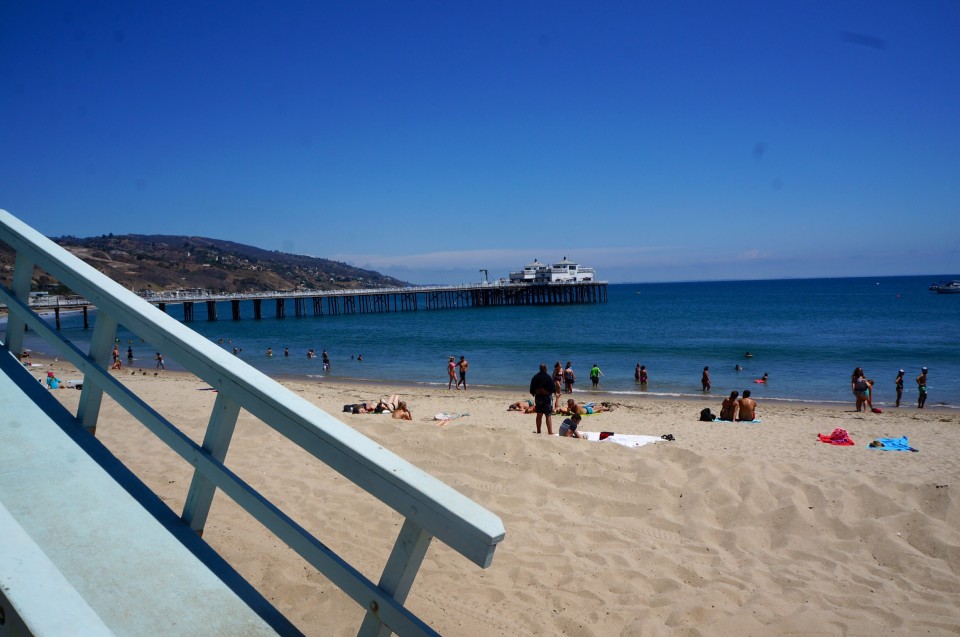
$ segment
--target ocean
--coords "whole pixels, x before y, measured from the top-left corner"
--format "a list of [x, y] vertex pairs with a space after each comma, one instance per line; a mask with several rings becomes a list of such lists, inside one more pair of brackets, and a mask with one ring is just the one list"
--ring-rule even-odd
[[[904, 403], [915, 406], [918, 391], [913, 379], [928, 366], [928, 406], [960, 407], [960, 295], [937, 295], [927, 289], [934, 280], [959, 277], [941, 276], [628, 284], [610, 284], [608, 303], [541, 307], [496, 307], [356, 315], [291, 317], [254, 320], [251, 306], [242, 306], [243, 320], [231, 321], [229, 303], [218, 308], [219, 322], [206, 322], [205, 304], [197, 304], [191, 328], [230, 351], [238, 347], [238, 358], [275, 377], [376, 381], [445, 386], [448, 356], [465, 356], [469, 362], [468, 386], [514, 388], [521, 399], [539, 363], [572, 362], [578, 378], [577, 389], [590, 394], [589, 369], [595, 362], [603, 372], [599, 390], [608, 394], [683, 397], [702, 396], [700, 380], [704, 365], [710, 368], [714, 397], [749, 388], [757, 400], [852, 404], [850, 376], [858, 365], [876, 382], [874, 404], [885, 408], [894, 405], [896, 371], [906, 369]], [[129, 343], [135, 351], [135, 367], [153, 368], [154, 348], [121, 327], [118, 336], [123, 351]], [[63, 333], [84, 344], [92, 331], [83, 329], [78, 314], [63, 316]], [[646, 365], [650, 380], [645, 390], [634, 381], [635, 364]], [[318, 355], [326, 349], [332, 366], [325, 372]], [[42, 352], [51, 348], [28, 337], [27, 346]], [[167, 306], [172, 316], [182, 319], [182, 308]], [[766, 385], [753, 382], [766, 372], [770, 376]], [[305, 352], [312, 347], [319, 358], [308, 359]], [[178, 367], [166, 357], [169, 368]]]

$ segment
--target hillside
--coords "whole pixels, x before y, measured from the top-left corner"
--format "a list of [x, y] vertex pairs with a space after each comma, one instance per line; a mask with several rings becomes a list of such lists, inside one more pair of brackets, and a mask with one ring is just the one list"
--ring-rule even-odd
[[[158, 291], [191, 288], [202, 288], [215, 292], [233, 292], [308, 289], [320, 290], [406, 286], [406, 282], [371, 271], [353, 267], [337, 261], [267, 250], [234, 242], [198, 237], [157, 235], [106, 235], [92, 238], [60, 237], [52, 240], [122, 285], [136, 291]], [[0, 279], [9, 285], [14, 255], [7, 246], [0, 244]], [[62, 292], [57, 282], [46, 275], [38, 274], [34, 281], [34, 289]]]

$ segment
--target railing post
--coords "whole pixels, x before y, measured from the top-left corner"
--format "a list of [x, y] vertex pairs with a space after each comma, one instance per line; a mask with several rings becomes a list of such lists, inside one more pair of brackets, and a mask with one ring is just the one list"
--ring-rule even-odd
[[[106, 368], [110, 359], [117, 328], [117, 320], [102, 311], [98, 312], [90, 345], [89, 356], [97, 366]], [[94, 436], [103, 394], [103, 389], [96, 381], [88, 382], [85, 376], [77, 413], [77, 420]]]
[[[433, 536], [406, 518], [377, 586], [401, 604], [404, 604]], [[358, 637], [388, 637], [392, 632], [389, 628], [383, 625], [374, 609], [369, 609], [358, 633]]]
[[[222, 463], [227, 453], [237, 421], [240, 407], [238, 403], [218, 393], [210, 418], [202, 447], [212, 457]], [[216, 488], [210, 480], [196, 469], [187, 495], [182, 518], [198, 535], [202, 536], [204, 526], [212, 503]]]
[[[18, 252], [16, 256], [14, 273], [12, 283], [12, 291], [15, 297], [29, 307], [30, 289], [34, 264], [27, 256]], [[17, 313], [10, 311], [6, 329], [5, 344], [8, 350], [19, 358], [23, 348], [24, 335], [26, 324], [24, 318]]]

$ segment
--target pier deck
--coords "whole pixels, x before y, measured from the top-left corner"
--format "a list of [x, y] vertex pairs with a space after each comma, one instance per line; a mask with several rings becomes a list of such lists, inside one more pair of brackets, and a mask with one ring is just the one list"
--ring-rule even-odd
[[[245, 318], [260, 319], [271, 314], [277, 318], [312, 316], [323, 316], [469, 308], [605, 303], [608, 299], [606, 282], [559, 282], [544, 284], [514, 283], [486, 283], [451, 286], [429, 286], [400, 288], [317, 291], [280, 291], [249, 293], [197, 293], [171, 292], [141, 297], [166, 312], [170, 306], [182, 306], [183, 321], [188, 323], [197, 320], [198, 314], [211, 322], [227, 316], [234, 320]], [[60, 328], [60, 310], [81, 309], [84, 315], [84, 327], [88, 327], [87, 309], [95, 303], [81, 297], [35, 297], [29, 305], [36, 310], [53, 310], [57, 329]]]

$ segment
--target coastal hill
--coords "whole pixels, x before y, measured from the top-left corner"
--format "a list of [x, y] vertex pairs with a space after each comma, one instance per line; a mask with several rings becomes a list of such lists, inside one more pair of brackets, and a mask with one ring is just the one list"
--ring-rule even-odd
[[[214, 292], [237, 292], [283, 290], [325, 290], [406, 286], [406, 282], [382, 274], [326, 259], [266, 250], [252, 246], [221, 240], [200, 237], [157, 235], [110, 235], [82, 238], [68, 236], [51, 239], [121, 285], [138, 292], [201, 288]], [[0, 280], [9, 285], [14, 262], [13, 253], [6, 245], [0, 243]], [[47, 274], [36, 272], [33, 289], [59, 293], [68, 292]]]

